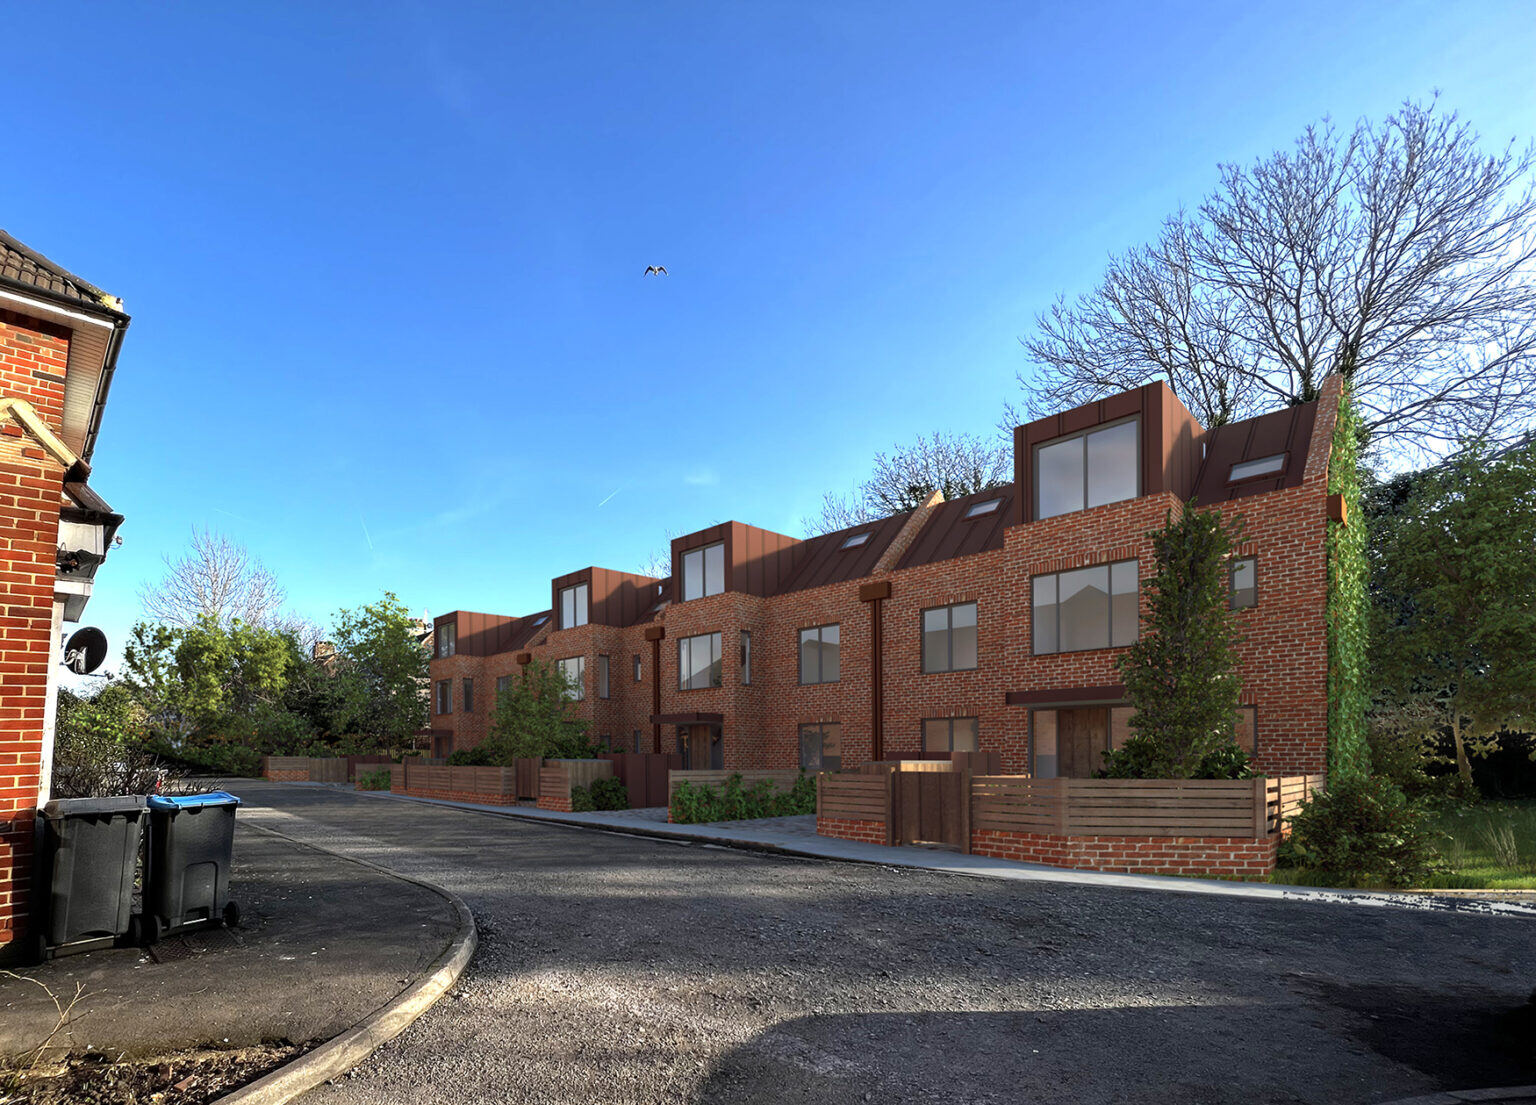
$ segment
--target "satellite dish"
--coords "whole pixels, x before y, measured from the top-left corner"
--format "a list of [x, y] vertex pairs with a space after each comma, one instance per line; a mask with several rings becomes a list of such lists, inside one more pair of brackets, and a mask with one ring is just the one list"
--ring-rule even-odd
[[63, 665], [75, 674], [84, 675], [96, 671], [104, 661], [108, 648], [106, 636], [98, 627], [84, 627], [73, 633], [65, 645], [63, 661]]

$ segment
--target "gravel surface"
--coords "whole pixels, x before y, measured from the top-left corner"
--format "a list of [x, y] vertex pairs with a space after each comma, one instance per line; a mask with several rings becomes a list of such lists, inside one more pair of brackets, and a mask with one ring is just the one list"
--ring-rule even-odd
[[1273, 902], [988, 880], [688, 846], [310, 788], [247, 784], [243, 816], [450, 888], [466, 900], [480, 924], [480, 951], [455, 992], [350, 1076], [305, 1096], [305, 1103], [514, 1102], [1377, 1102], [1440, 1089], [1536, 1082], [1536, 944], [1530, 919], [1302, 902]]

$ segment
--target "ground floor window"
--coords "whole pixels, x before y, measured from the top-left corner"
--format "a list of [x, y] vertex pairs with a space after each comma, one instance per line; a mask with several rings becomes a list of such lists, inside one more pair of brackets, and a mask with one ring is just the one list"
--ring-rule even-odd
[[638, 754], [642, 752], [642, 730], [637, 729], [633, 731], [633, 751]]
[[1131, 731], [1129, 725], [1132, 708], [1124, 705], [1096, 705], [1033, 710], [1031, 714], [1032, 774], [1038, 778], [1090, 778], [1104, 768], [1105, 753], [1122, 746]]
[[841, 769], [841, 725], [837, 723], [802, 724], [799, 729], [800, 757], [800, 768], [809, 771], [836, 771]]
[[452, 705], [452, 685], [451, 680], [443, 680], [436, 683], [436, 714], [445, 715], [451, 713]]
[[978, 719], [973, 717], [967, 718], [952, 718], [926, 719], [922, 721], [923, 752], [928, 753], [973, 752], [978, 750]]

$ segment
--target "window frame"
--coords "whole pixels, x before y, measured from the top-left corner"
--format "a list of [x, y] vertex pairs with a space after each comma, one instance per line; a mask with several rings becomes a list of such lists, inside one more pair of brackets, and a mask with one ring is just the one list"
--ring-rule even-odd
[[[680, 576], [679, 592], [681, 596], [681, 601], [690, 601], [725, 593], [726, 587], [727, 566], [725, 562], [725, 542], [723, 539], [682, 551], [679, 558]], [[719, 547], [721, 560], [720, 587], [715, 591], [709, 591], [708, 552]], [[688, 587], [689, 575], [689, 559], [692, 555], [698, 557], [700, 580], [700, 594], [690, 596]]]
[[436, 648], [436, 658], [443, 659], [456, 655], [456, 622], [446, 622], [436, 626], [434, 632], [434, 640]]
[[860, 547], [867, 544], [874, 531], [864, 530], [847, 535], [839, 545], [837, 551], [842, 551]]
[[[1113, 503], [1130, 501], [1142, 496], [1145, 488], [1143, 447], [1144, 441], [1141, 429], [1141, 415], [1137, 413], [1051, 438], [1033, 445], [1031, 455], [1031, 486], [1029, 492], [1031, 496], [1032, 520], [1037, 521], [1066, 515]], [[1087, 438], [1095, 434], [1116, 428], [1131, 422], [1137, 428], [1134, 450], [1136, 459], [1135, 492], [1128, 497], [1099, 504], [1089, 505], [1089, 471]], [[1084, 438], [1082, 476], [1082, 507], [1046, 515], [1040, 512], [1040, 452], [1044, 449], [1061, 444], [1078, 438]]]
[[928, 717], [920, 719], [920, 740], [921, 750], [925, 755], [932, 751], [928, 746], [928, 727], [930, 723], [947, 723], [948, 748], [944, 751], [952, 755], [954, 751], [954, 722], [973, 722], [975, 729], [976, 751], [981, 751], [979, 715], [962, 715], [964, 716]]
[[474, 677], [463, 677], [461, 690], [462, 712], [473, 713], [474, 709]]
[[741, 630], [739, 636], [739, 647], [741, 667], [741, 681], [743, 685], [752, 685], [752, 633], [748, 630]]
[[436, 716], [447, 716], [453, 713], [452, 677], [436, 681], [436, 696], [435, 700]]
[[[1259, 746], [1259, 712], [1256, 704], [1250, 703], [1240, 703], [1236, 711], [1236, 715], [1248, 714], [1249, 735], [1253, 747], [1244, 749], [1251, 758], [1257, 757]], [[1238, 720], [1235, 716], [1233, 736], [1235, 742], [1242, 748], [1242, 743], [1237, 734]]]
[[[1289, 450], [1278, 453], [1265, 455], [1234, 462], [1230, 465], [1226, 483], [1230, 485], [1238, 484], [1257, 479], [1270, 478], [1284, 474], [1289, 464]], [[1240, 476], [1236, 474], [1237, 470], [1247, 465], [1263, 464], [1272, 461], [1279, 461], [1278, 466]]]
[[[1140, 587], [1139, 558], [1089, 564], [1031, 577], [1029, 597], [1031, 656], [1055, 655], [1131, 647], [1140, 637]], [[1072, 574], [1100, 568], [1106, 569], [1107, 620], [1106, 644], [1085, 646], [1080, 648], [1065, 648], [1062, 644], [1060, 577], [1065, 574]], [[1114, 568], [1131, 564], [1135, 583], [1136, 616], [1134, 622], [1135, 634], [1126, 642], [1116, 643], [1114, 636], [1115, 593], [1114, 588], [1115, 575]], [[1036, 622], [1038, 605], [1036, 599], [1039, 582], [1050, 579], [1056, 595], [1051, 604], [1055, 611], [1055, 647], [1047, 651], [1040, 651]]]
[[495, 697], [494, 701], [499, 702], [501, 696], [511, 689], [511, 684], [512, 676], [508, 674], [496, 677]]
[[598, 698], [607, 699], [611, 698], [611, 663], [609, 654], [598, 654]]
[[[817, 722], [813, 723], [800, 723], [797, 729], [797, 755], [800, 769], [806, 772], [813, 769], [805, 763], [805, 739], [811, 730], [820, 734], [820, 746], [817, 757], [818, 761], [817, 771], [840, 771], [842, 758], [841, 722]], [[837, 762], [829, 767], [826, 753], [828, 729], [836, 729], [836, 735], [837, 756], [831, 758]]]
[[[1233, 611], [1256, 608], [1258, 604], [1259, 577], [1257, 566], [1258, 556], [1233, 557], [1228, 564], [1229, 583], [1228, 588], [1228, 609]], [[1238, 603], [1237, 596], [1236, 575], [1238, 567], [1243, 564], [1251, 564], [1253, 573], [1252, 600], [1244, 603]]]
[[633, 654], [632, 658], [633, 672], [633, 682], [638, 683], [643, 682], [643, 662], [640, 654]]
[[[589, 582], [583, 581], [561, 589], [557, 593], [558, 626], [562, 629], [578, 628], [590, 623], [590, 600], [591, 594]], [[581, 620], [567, 623], [565, 611], [565, 595], [570, 594], [575, 595], [577, 591], [582, 592], [583, 598], [581, 605]], [[572, 605], [572, 617], [576, 616], [577, 604], [573, 596]]]
[[[586, 697], [585, 690], [585, 655], [567, 657], [556, 660], [557, 667], [566, 677], [573, 688], [573, 692], [568, 701], [584, 701]], [[564, 666], [569, 663], [574, 663], [576, 667], [576, 675], [573, 680]]]
[[1000, 509], [1002, 502], [1002, 496], [996, 496], [992, 498], [980, 501], [967, 508], [962, 520], [968, 521], [986, 517], [995, 513]]
[[[841, 639], [839, 622], [802, 627], [797, 630], [797, 661], [798, 683], [805, 686], [829, 684], [840, 682], [841, 665]], [[820, 678], [825, 658], [825, 643], [824, 632], [828, 629], [837, 629], [838, 669], [836, 677], [831, 679]], [[804, 635], [811, 632], [817, 633], [817, 679], [808, 681], [805, 677]]]
[[[919, 613], [920, 660], [920, 673], [925, 674], [945, 674], [980, 670], [979, 600], [973, 599], [921, 609]], [[954, 637], [953, 610], [964, 606], [976, 607], [976, 622], [974, 628], [976, 632], [976, 663], [969, 667], [953, 667]], [[929, 668], [927, 651], [928, 633], [926, 626], [927, 614], [942, 609], [948, 614], [945, 632], [947, 660], [948, 666], [940, 668]]]
[[[723, 686], [723, 634], [717, 630], [679, 638], [677, 642], [678, 670], [678, 688], [680, 692], [714, 689]], [[690, 686], [685, 681], [685, 676], [692, 664], [693, 642], [702, 639], [711, 643], [710, 651], [709, 670], [713, 671], [713, 681], [708, 681], [702, 686]], [[685, 648], [688, 653], [688, 663], [684, 661]]]

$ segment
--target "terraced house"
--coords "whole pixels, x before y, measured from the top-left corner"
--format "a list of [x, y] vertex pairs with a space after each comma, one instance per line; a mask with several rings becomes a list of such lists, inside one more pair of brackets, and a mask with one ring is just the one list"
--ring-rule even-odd
[[672, 575], [664, 580], [590, 567], [551, 580], [549, 609], [518, 617], [458, 611], [436, 619], [433, 672], [433, 754], [473, 747], [486, 733], [495, 695], [533, 658], [561, 665], [579, 689], [576, 710], [612, 750], [681, 752], [691, 768], [847, 768], [866, 760], [946, 755], [957, 750], [997, 750], [1005, 773], [1086, 777], [1127, 733], [1130, 714], [1114, 662], [1140, 631], [1142, 582], [1153, 571], [1149, 533], [1188, 503], [1243, 515], [1247, 536], [1230, 563], [1231, 603], [1243, 636], [1237, 736], [1267, 772], [1321, 773], [1327, 766], [1327, 532], [1345, 521], [1340, 499], [1328, 493], [1328, 469], [1342, 389], [1333, 377], [1316, 401], [1204, 430], [1161, 382], [1032, 422], [1014, 431], [1014, 483], [948, 502], [935, 495], [916, 510], [804, 540], [731, 521], [672, 541]]

